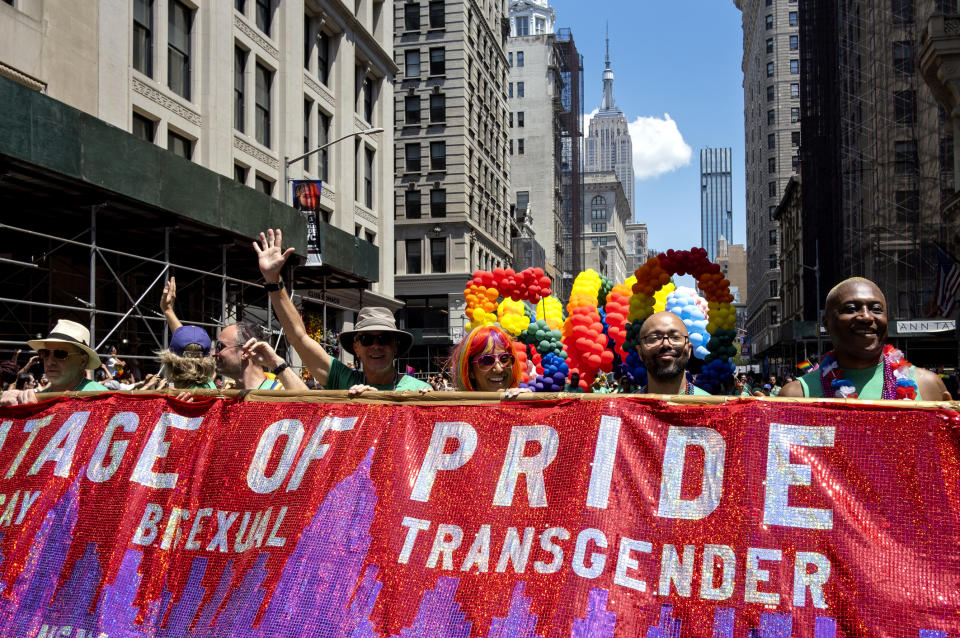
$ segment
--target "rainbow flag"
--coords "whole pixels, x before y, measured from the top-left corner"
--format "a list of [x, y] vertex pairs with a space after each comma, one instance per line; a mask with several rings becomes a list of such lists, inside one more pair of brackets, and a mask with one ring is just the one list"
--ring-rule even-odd
[[814, 366], [808, 359], [796, 365], [801, 373], [806, 373], [812, 370]]

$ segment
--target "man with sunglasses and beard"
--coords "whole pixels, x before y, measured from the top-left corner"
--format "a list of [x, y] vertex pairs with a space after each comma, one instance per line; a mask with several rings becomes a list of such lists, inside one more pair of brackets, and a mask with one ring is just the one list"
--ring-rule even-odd
[[[44, 366], [44, 372], [50, 384], [41, 392], [61, 392], [74, 391], [79, 392], [110, 391], [104, 386], [86, 378], [86, 371], [98, 369], [101, 364], [100, 358], [94, 350], [89, 347], [89, 330], [81, 324], [67, 320], [59, 320], [46, 339], [31, 340], [27, 342], [29, 346], [37, 351]], [[4, 391], [0, 397], [0, 406], [34, 403], [38, 401], [34, 389], [14, 390]]]
[[694, 395], [709, 395], [709, 393], [695, 386], [686, 379], [686, 366], [692, 354], [692, 346], [689, 340], [688, 330], [681, 319], [672, 312], [663, 311], [655, 313], [646, 319], [642, 326], [638, 339], [637, 351], [647, 370], [648, 385], [641, 389], [641, 393], [677, 395], [681, 394]]
[[359, 359], [361, 366], [360, 370], [353, 370], [331, 355], [308, 334], [299, 313], [286, 293], [279, 273], [294, 248], [282, 249], [282, 234], [280, 230], [268, 229], [253, 246], [258, 256], [258, 264], [266, 282], [265, 288], [269, 291], [272, 306], [290, 344], [296, 351], [316, 381], [329, 390], [348, 389], [353, 396], [369, 390], [393, 391], [416, 390], [421, 392], [430, 391], [430, 385], [409, 375], [400, 373], [396, 370], [396, 357], [409, 349], [413, 341], [412, 334], [397, 329], [392, 312], [385, 307], [368, 307], [360, 309], [354, 329], [340, 333], [340, 342], [343, 349]]

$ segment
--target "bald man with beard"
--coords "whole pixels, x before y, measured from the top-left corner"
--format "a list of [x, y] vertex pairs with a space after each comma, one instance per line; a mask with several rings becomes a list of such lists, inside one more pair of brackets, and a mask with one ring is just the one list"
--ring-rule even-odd
[[[887, 337], [887, 303], [881, 290], [870, 280], [855, 276], [840, 283], [827, 294], [823, 320], [833, 344], [832, 356], [835, 360], [842, 378], [852, 383], [859, 399], [882, 399], [884, 384], [884, 349]], [[825, 381], [820, 380], [825, 365], [831, 358], [828, 352], [820, 369], [811, 372], [784, 386], [779, 397], [830, 397], [833, 391], [824, 389]], [[952, 400], [939, 376], [928, 370], [912, 365], [906, 373], [914, 378], [918, 389], [915, 400]]]
[[686, 368], [692, 354], [692, 348], [687, 329], [680, 317], [671, 312], [663, 311], [653, 314], [644, 321], [637, 342], [637, 351], [647, 370], [648, 385], [641, 389], [641, 393], [660, 394], [680, 394], [709, 395], [709, 393], [689, 383], [686, 378]]

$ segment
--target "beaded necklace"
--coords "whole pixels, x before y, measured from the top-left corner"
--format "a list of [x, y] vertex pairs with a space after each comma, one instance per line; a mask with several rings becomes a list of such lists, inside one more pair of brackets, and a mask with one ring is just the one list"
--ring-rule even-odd
[[[883, 380], [881, 400], [914, 400], [917, 395], [918, 387], [910, 369], [912, 365], [905, 358], [902, 352], [888, 343], [882, 350]], [[853, 383], [844, 377], [836, 359], [835, 352], [831, 350], [822, 358], [820, 380], [824, 398], [858, 398], [858, 393]]]

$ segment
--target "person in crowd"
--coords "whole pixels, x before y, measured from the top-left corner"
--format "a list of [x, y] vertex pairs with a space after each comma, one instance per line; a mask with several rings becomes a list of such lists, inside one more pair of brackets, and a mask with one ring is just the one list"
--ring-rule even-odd
[[772, 396], [772, 391], [773, 387], [770, 383], [766, 383], [763, 387], [761, 393], [762, 396]]
[[15, 389], [19, 390], [36, 389], [37, 385], [36, 381], [33, 375], [28, 372], [19, 374], [15, 383]]
[[102, 366], [107, 372], [109, 377], [115, 378], [119, 376], [118, 371], [123, 369], [126, 365], [124, 361], [118, 358], [117, 349], [116, 345], [111, 345], [109, 349], [107, 358], [102, 362]]
[[[215, 345], [214, 355], [217, 372], [234, 379], [236, 388], [250, 390], [307, 390], [307, 386], [301, 379], [299, 374], [284, 361], [267, 342], [260, 339], [259, 327], [245, 322], [241, 322], [224, 327]], [[275, 378], [268, 378], [263, 369], [269, 369]]]
[[451, 353], [448, 364], [455, 390], [462, 391], [505, 392], [508, 399], [524, 392], [531, 392], [530, 388], [518, 388], [522, 375], [522, 367], [513, 350], [513, 340], [505, 330], [495, 324], [487, 324], [473, 329], [456, 345]]
[[428, 383], [397, 371], [396, 357], [408, 351], [413, 342], [412, 334], [397, 329], [394, 316], [387, 307], [365, 307], [360, 310], [353, 330], [340, 332], [339, 338], [342, 349], [355, 356], [360, 363], [360, 369], [352, 369], [333, 357], [307, 333], [300, 314], [284, 290], [284, 284], [280, 276], [281, 270], [294, 249], [282, 250], [282, 234], [280, 230], [268, 229], [267, 233], [260, 233], [260, 241], [253, 243], [273, 308], [289, 342], [318, 383], [328, 390], [347, 389], [353, 396], [371, 390], [393, 391], [414, 390], [426, 392], [432, 389]]
[[769, 375], [768, 381], [766, 385], [770, 386], [769, 392], [769, 396], [778, 396], [778, 395], [782, 388], [782, 385], [776, 375]]
[[211, 353], [211, 341], [205, 330], [199, 327], [181, 325], [173, 334], [168, 349], [160, 352], [159, 356], [166, 376], [176, 389], [216, 389], [213, 380], [217, 367], [217, 360]]
[[[106, 391], [106, 387], [87, 378], [86, 371], [100, 369], [101, 362], [99, 356], [90, 346], [90, 337], [89, 330], [81, 324], [72, 321], [60, 319], [45, 339], [28, 340], [28, 345], [37, 351], [44, 366], [44, 372], [49, 382], [49, 386], [40, 392], [56, 392], [75, 391], [79, 392]], [[34, 389], [18, 390], [14, 388], [6, 391], [0, 397], [0, 406], [32, 403], [38, 401]]]
[[686, 379], [686, 367], [692, 354], [692, 349], [687, 328], [677, 315], [668, 311], [662, 311], [653, 314], [644, 321], [638, 337], [637, 351], [647, 370], [648, 384], [640, 389], [640, 393], [706, 395], [710, 394], [694, 385]]
[[897, 397], [933, 400], [950, 400], [951, 396], [938, 376], [933, 372], [913, 366], [906, 361], [900, 351], [887, 346], [887, 307], [884, 295], [872, 281], [858, 276], [839, 283], [828, 293], [825, 304], [824, 321], [834, 349], [823, 357], [820, 368], [783, 387], [779, 396], [794, 397], [842, 397], [866, 399], [893, 399]]

